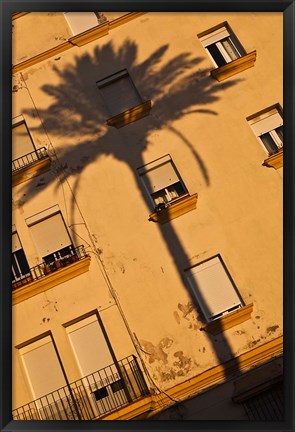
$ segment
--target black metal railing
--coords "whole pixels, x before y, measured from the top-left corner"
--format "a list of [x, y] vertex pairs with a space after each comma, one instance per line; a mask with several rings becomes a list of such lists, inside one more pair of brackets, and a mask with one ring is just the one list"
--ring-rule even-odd
[[86, 252], [84, 247], [85, 246], [81, 245], [77, 247], [72, 246], [68, 249], [69, 253], [66, 255], [55, 259], [48, 264], [45, 262], [31, 268], [30, 267], [30, 272], [24, 275], [20, 275], [17, 279], [12, 280], [12, 289], [14, 290], [23, 286], [29, 283], [43, 278], [49, 274], [58, 270], [64, 267], [66, 267], [77, 261], [79, 261], [89, 256]]
[[136, 357], [132, 355], [82, 378], [16, 409], [12, 411], [13, 420], [92, 420], [100, 418], [144, 396], [149, 394], [149, 392]]
[[41, 147], [41, 148], [35, 150], [27, 154], [12, 161], [12, 173], [14, 173], [24, 168], [37, 162], [38, 161], [48, 157], [48, 155], [47, 151], [45, 147]]

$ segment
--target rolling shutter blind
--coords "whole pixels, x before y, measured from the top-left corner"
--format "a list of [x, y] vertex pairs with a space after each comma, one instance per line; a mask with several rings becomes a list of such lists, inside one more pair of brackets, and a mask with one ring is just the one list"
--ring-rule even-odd
[[54, 391], [66, 385], [66, 381], [62, 371], [56, 351], [50, 336], [47, 336], [19, 350], [29, 382], [35, 399]]
[[15, 252], [21, 249], [22, 249], [22, 248], [19, 237], [17, 233], [13, 233], [12, 236], [12, 252]]
[[127, 72], [126, 74], [117, 79], [112, 80], [111, 82], [105, 85], [100, 86], [98, 82], [98, 86], [109, 109], [112, 116], [119, 114], [138, 105], [142, 103], [142, 101]]
[[72, 244], [71, 240], [69, 236], [62, 218], [60, 212], [30, 226], [30, 229], [40, 257], [44, 257], [61, 249]]
[[142, 175], [143, 180], [148, 190], [151, 194], [163, 189], [167, 187], [180, 181], [180, 180], [172, 164], [169, 155], [159, 160], [151, 163], [139, 170], [139, 174]]
[[277, 128], [283, 125], [283, 120], [279, 113], [277, 112], [276, 112], [262, 119], [255, 122], [255, 118], [253, 121], [250, 125], [256, 136], [260, 136], [261, 135]]
[[96, 26], [99, 24], [96, 16], [94, 12], [64, 12], [64, 15], [69, 26], [74, 36]]
[[[76, 359], [81, 371], [82, 375], [85, 376], [105, 367], [111, 365], [114, 361], [112, 357], [103, 333], [96, 316], [94, 315], [68, 327], [67, 330], [69, 337]], [[105, 374], [102, 372], [100, 377], [105, 378]]]
[[12, 159], [14, 160], [23, 156], [35, 150], [33, 143], [29, 134], [26, 126], [24, 122], [12, 128]]
[[187, 271], [187, 278], [193, 292], [207, 320], [209, 320], [216, 315], [225, 312], [235, 306], [241, 305], [241, 301], [236, 291], [222, 265], [218, 257], [216, 257]]
[[221, 40], [225, 38], [230, 36], [228, 30], [224, 27], [218, 29], [213, 32], [206, 35], [200, 38], [200, 40], [203, 46], [205, 47], [214, 43], [216, 43]]

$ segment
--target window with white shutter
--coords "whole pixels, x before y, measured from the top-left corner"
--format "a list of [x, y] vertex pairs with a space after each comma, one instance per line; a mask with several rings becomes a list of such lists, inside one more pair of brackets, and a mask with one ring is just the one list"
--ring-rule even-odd
[[30, 134], [24, 120], [19, 123], [13, 124], [12, 129], [12, 160], [15, 160], [35, 151], [35, 148]]
[[219, 255], [214, 257], [191, 268], [185, 271], [186, 277], [192, 293], [200, 307], [207, 322], [217, 319], [226, 314], [243, 306], [243, 302], [235, 287], [233, 282]]
[[277, 104], [262, 111], [254, 115], [247, 118], [248, 123], [256, 136], [262, 144], [269, 156], [271, 156], [279, 152], [283, 147], [283, 122], [282, 111], [279, 105]]
[[123, 70], [97, 82], [97, 85], [100, 91], [110, 113], [112, 117], [113, 116], [120, 114], [126, 111], [139, 105], [143, 102], [129, 74], [126, 69]]
[[198, 35], [200, 41], [203, 46], [207, 52], [214, 64], [217, 68], [225, 65], [241, 57], [246, 54], [245, 51], [236, 37], [226, 22], [219, 25]]
[[152, 200], [155, 207], [168, 205], [183, 196], [189, 194], [172, 160], [170, 155], [166, 155], [162, 157], [139, 168], [138, 167], [138, 172], [148, 193]]
[[102, 13], [96, 12], [64, 12], [64, 15], [73, 35], [76, 35], [88, 30], [99, 25], [106, 21], [106, 19]]
[[[19, 349], [20, 354], [23, 364], [34, 399], [37, 399], [57, 390], [66, 385], [66, 380], [54, 345], [51, 336], [47, 336]], [[48, 396], [47, 399], [47, 403], [52, 403], [53, 401], [52, 397]]]
[[71, 254], [72, 247], [72, 242], [66, 227], [61, 213], [59, 210], [58, 206], [55, 206], [26, 219], [26, 222], [29, 227], [31, 233], [39, 255], [47, 264], [57, 259]]

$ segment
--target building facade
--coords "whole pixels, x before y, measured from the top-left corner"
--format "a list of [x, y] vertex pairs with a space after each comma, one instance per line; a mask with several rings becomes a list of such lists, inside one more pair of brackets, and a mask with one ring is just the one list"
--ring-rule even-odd
[[23, 13], [13, 14], [13, 41], [12, 196], [13, 418], [23, 420], [42, 419], [84, 419], [283, 420], [282, 378], [283, 325], [282, 246], [283, 124], [282, 87], [282, 13], [77, 13], [73, 12]]

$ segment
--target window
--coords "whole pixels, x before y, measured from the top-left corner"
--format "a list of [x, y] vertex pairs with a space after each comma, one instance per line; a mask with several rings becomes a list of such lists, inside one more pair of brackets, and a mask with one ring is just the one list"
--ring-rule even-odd
[[66, 381], [63, 373], [57, 353], [51, 337], [51, 336], [42, 337], [42, 338], [19, 349], [19, 350], [24, 367], [31, 389], [34, 399], [37, 399], [66, 385]]
[[142, 103], [142, 100], [128, 73], [126, 69], [104, 79], [97, 82], [98, 87], [101, 92], [107, 106], [112, 116], [116, 115], [136, 106]]
[[253, 51], [247, 54], [245, 50], [226, 21], [216, 26], [199, 34], [198, 37], [215, 67], [209, 74], [218, 81], [222, 81], [230, 77], [251, 67], [253, 67], [256, 60], [256, 51]]
[[98, 12], [64, 12], [64, 15], [73, 35], [79, 34], [107, 21], [102, 13]]
[[45, 147], [41, 147], [37, 149], [35, 147], [23, 116], [21, 115], [12, 120], [12, 185], [14, 186], [30, 179], [48, 170], [51, 162]]
[[23, 116], [20, 116], [12, 120], [12, 160], [16, 160], [32, 152], [35, 152], [35, 147], [34, 145]]
[[94, 402], [94, 408], [98, 416], [106, 411], [106, 407], [113, 409], [128, 402], [126, 385], [122, 381], [122, 376], [118, 363], [115, 363], [103, 330], [96, 314], [94, 314], [71, 325], [67, 325], [66, 329], [78, 364], [83, 378], [84, 385]]
[[[67, 333], [69, 337], [72, 347], [74, 353], [82, 375], [85, 376], [111, 365], [114, 361], [96, 314], [92, 315], [66, 327]], [[101, 379], [106, 378], [103, 370], [101, 373]]]
[[184, 184], [169, 154], [165, 156], [147, 164], [139, 168], [138, 172], [151, 199], [156, 210], [160, 210], [168, 206], [180, 198], [189, 194]]
[[220, 67], [225, 65], [241, 57], [246, 54], [245, 51], [236, 37], [226, 22], [219, 26], [206, 32], [202, 33], [202, 36], [199, 36], [200, 41], [211, 59], [216, 67]]
[[135, 121], [149, 114], [151, 107], [151, 101], [149, 100], [144, 102], [136, 88], [127, 70], [125, 69], [97, 82], [97, 84], [111, 116], [107, 121], [107, 124], [118, 128]]
[[18, 235], [13, 227], [12, 240], [12, 283], [18, 286], [17, 282], [21, 281], [24, 282], [29, 280], [31, 275], [30, 274], [30, 269], [24, 252]]
[[282, 111], [279, 105], [275, 105], [264, 110], [254, 115], [247, 118], [248, 123], [256, 136], [262, 144], [269, 156], [271, 156], [277, 153], [283, 149], [283, 124]]
[[49, 264], [60, 258], [65, 257], [72, 254], [73, 248], [72, 242], [67, 230], [60, 211], [59, 210], [58, 206], [55, 206], [26, 219], [26, 222], [29, 227], [40, 257], [44, 260], [46, 264]]
[[207, 322], [215, 320], [230, 312], [238, 309], [242, 307], [243, 303], [227, 270], [220, 256], [216, 256], [185, 271], [187, 279], [193, 294], [200, 307]]

